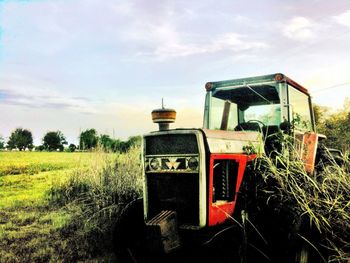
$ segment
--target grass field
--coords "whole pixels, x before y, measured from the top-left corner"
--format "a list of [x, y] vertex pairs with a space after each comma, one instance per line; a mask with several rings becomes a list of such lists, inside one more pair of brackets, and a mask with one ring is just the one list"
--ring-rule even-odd
[[[139, 148], [135, 148], [124, 154], [110, 154], [101, 152], [85, 153], [0, 152], [0, 263], [5, 262], [117, 262], [114, 258], [112, 236], [114, 224], [122, 209], [128, 202], [141, 196], [142, 192], [142, 183]], [[350, 162], [348, 157], [344, 158], [345, 164], [341, 166], [334, 164], [327, 167], [316, 177], [311, 177], [305, 172], [303, 163], [299, 160], [290, 161], [286, 154], [272, 159], [265, 157], [253, 164], [258, 173], [262, 173], [260, 178], [257, 199], [253, 211], [264, 210], [273, 212], [257, 213], [257, 217], [252, 216], [250, 219], [266, 238], [278, 223], [286, 230], [285, 225], [289, 223], [276, 215], [291, 215], [290, 220], [294, 222], [302, 216], [315, 226], [318, 238], [309, 240], [322, 249], [326, 248], [324, 262], [349, 262], [350, 258], [349, 247], [350, 212], [349, 210]], [[276, 240], [272, 234], [271, 239], [277, 248], [281, 240], [279, 231]], [[266, 227], [264, 222], [270, 222], [273, 217], [277, 223]], [[286, 236], [294, 235], [300, 239], [299, 232], [287, 232]], [[254, 235], [259, 232], [251, 231]]]
[[89, 161], [92, 157], [90, 153], [64, 153], [26, 152], [0, 152], [0, 185], [1, 189], [0, 196], [0, 208], [30, 207], [35, 206], [46, 205], [45, 192], [49, 189], [53, 182], [67, 179], [67, 175], [74, 169], [88, 165]]
[[[100, 173], [96, 166], [106, 165], [106, 160], [111, 160], [117, 156], [113, 154], [91, 153], [65, 153], [55, 152], [51, 153], [37, 152], [0, 152], [0, 262], [53, 262], [88, 261], [96, 261], [100, 254], [90, 251], [89, 239], [85, 237], [86, 232], [91, 235], [92, 231], [86, 231], [83, 221], [86, 210], [82, 211], [82, 207], [71, 202], [75, 197], [71, 196], [63, 202], [56, 204], [62, 195], [69, 192], [72, 180], [85, 182], [83, 178], [85, 174], [91, 178], [92, 173]], [[105, 259], [109, 257], [105, 255]]]

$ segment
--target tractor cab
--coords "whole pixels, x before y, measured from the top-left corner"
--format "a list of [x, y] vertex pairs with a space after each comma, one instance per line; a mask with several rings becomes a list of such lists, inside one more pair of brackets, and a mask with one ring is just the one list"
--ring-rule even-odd
[[278, 73], [276, 74], [248, 78], [214, 82], [208, 82], [206, 85], [207, 92], [205, 104], [204, 121], [203, 125], [205, 129], [231, 131], [258, 131], [262, 136], [265, 152], [269, 155], [274, 151], [281, 151], [281, 141], [278, 135], [282, 132], [294, 137], [295, 147], [301, 156], [305, 161], [307, 170], [312, 173], [313, 172], [318, 141], [325, 137], [315, 133], [315, 126], [310, 94], [306, 89], [283, 74]]
[[314, 119], [313, 117], [310, 96], [307, 90], [287, 77], [281, 74], [274, 74], [265, 76], [215, 82], [210, 82], [206, 84], [207, 93], [205, 102], [204, 123], [204, 129], [234, 131], [260, 131], [264, 137], [279, 131], [288, 131], [293, 127], [297, 132], [301, 133], [315, 131]]

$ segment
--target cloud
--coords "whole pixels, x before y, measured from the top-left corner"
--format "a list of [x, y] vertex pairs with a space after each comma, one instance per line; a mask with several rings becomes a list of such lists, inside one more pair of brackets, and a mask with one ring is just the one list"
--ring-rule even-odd
[[350, 27], [350, 10], [347, 11], [337, 16], [334, 16], [335, 21], [340, 24], [344, 26]]
[[47, 89], [31, 88], [29, 90], [25, 88], [16, 88], [16, 90], [3, 88], [0, 88], [0, 104], [29, 107], [30, 108], [55, 109], [59, 110], [66, 109], [71, 111], [75, 111], [80, 113], [91, 114], [98, 112], [91, 102], [87, 98], [77, 97], [71, 97], [60, 94], [51, 89]]
[[283, 35], [289, 38], [294, 40], [304, 42], [302, 41], [307, 41], [314, 38], [315, 36], [315, 32], [314, 32], [316, 25], [308, 19], [304, 17], [295, 17], [288, 21], [288, 22], [282, 29]]
[[136, 30], [126, 35], [127, 40], [141, 42], [145, 43], [146, 50], [137, 53], [137, 57], [142, 57], [151, 58], [157, 60], [164, 60], [181, 57], [187, 57], [202, 54], [210, 54], [222, 52], [235, 52], [254, 51], [267, 48], [267, 44], [261, 41], [252, 40], [246, 36], [232, 32], [228, 33], [207, 36], [203, 34], [195, 34], [179, 32], [170, 24], [166, 24], [159, 26], [150, 24], [146, 25], [143, 25]]

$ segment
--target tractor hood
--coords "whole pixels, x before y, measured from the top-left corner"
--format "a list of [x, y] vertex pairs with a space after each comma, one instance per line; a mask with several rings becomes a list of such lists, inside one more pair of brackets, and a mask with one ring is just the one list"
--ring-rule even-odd
[[260, 153], [263, 149], [262, 145], [263, 145], [261, 133], [253, 131], [233, 131], [213, 130], [203, 129], [208, 146], [211, 153], [245, 153], [254, 151]]
[[[157, 131], [153, 132], [145, 136], [153, 136], [162, 135], [181, 134], [183, 135], [187, 133], [190, 134], [197, 133], [198, 135], [202, 132], [204, 139], [207, 143], [210, 153], [251, 153], [252, 151], [258, 153], [262, 153], [264, 150], [262, 137], [261, 133], [254, 131], [227, 131], [219, 130], [199, 129], [195, 129], [172, 129], [165, 131]], [[162, 143], [166, 143], [167, 140]]]

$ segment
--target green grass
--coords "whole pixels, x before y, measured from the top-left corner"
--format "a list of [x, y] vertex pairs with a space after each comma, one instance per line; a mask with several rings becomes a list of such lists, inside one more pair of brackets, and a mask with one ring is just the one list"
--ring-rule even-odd
[[[136, 148], [125, 154], [108, 154], [100, 152], [88, 153], [40, 153], [14, 152], [0, 153], [0, 169], [3, 173], [0, 177], [0, 262], [113, 262], [113, 252], [112, 233], [114, 224], [122, 209], [128, 202], [141, 196], [142, 190], [142, 182], [140, 160], [140, 149]], [[265, 250], [273, 256], [277, 250], [284, 254], [284, 249], [292, 249], [291, 242], [300, 242], [306, 239], [324, 255], [325, 262], [347, 262], [350, 257], [349, 249], [350, 215], [349, 195], [350, 191], [350, 164], [345, 157], [345, 163], [342, 167], [334, 163], [326, 167], [315, 176], [306, 173], [302, 162], [291, 154], [290, 149], [286, 149], [289, 154], [278, 154], [272, 159], [263, 156], [257, 159], [252, 168], [256, 173], [257, 199], [249, 219], [260, 233], [276, 246]], [[301, 231], [300, 222], [312, 226], [312, 233]], [[276, 236], [270, 234], [275, 231]]]
[[54, 152], [0, 152], [0, 176], [6, 175], [27, 174], [35, 174], [46, 171], [51, 171], [62, 170], [76, 167], [77, 164], [86, 163], [89, 157], [89, 153], [76, 153]]
[[140, 153], [140, 148], [134, 148], [125, 154], [117, 154], [109, 155], [97, 153], [92, 163], [87, 167], [74, 171], [66, 182], [55, 184], [48, 193], [50, 204], [63, 207], [73, 216], [68, 227], [66, 227], [67, 232], [75, 229], [75, 239], [80, 241], [78, 243], [85, 242], [85, 257], [94, 258], [103, 256], [99, 261], [110, 261], [113, 256], [113, 231], [115, 223], [122, 210], [130, 201], [140, 197], [142, 193], [142, 179]]
[[62, 184], [67, 181], [75, 170], [84, 169], [95, 159], [95, 153], [59, 153], [29, 152], [0, 152], [0, 262], [42, 262], [73, 261], [80, 256], [71, 249], [76, 249], [73, 233], [64, 236], [62, 232], [70, 224], [73, 219], [74, 214], [63, 207], [51, 206], [48, 194], [53, 185]]

